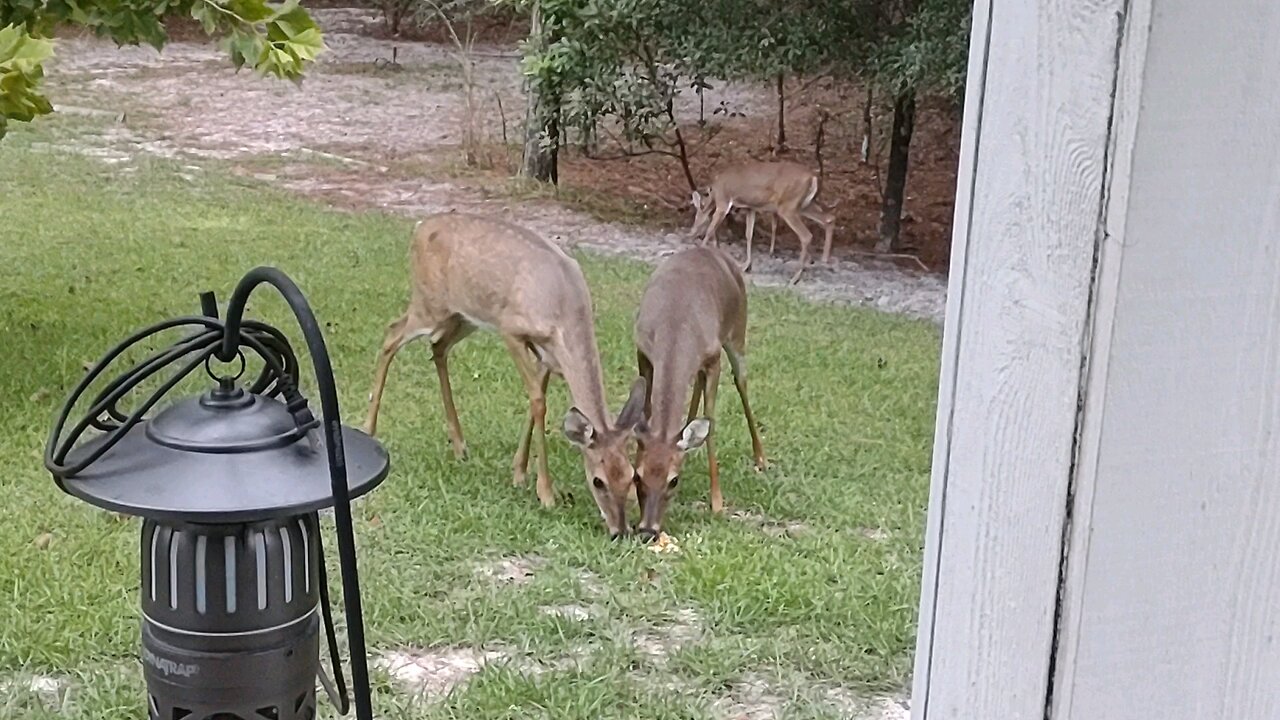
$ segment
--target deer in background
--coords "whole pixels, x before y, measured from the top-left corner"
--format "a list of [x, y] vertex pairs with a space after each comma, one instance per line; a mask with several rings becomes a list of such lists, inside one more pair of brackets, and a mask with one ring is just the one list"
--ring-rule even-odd
[[714, 241], [719, 226], [732, 209], [740, 206], [748, 211], [746, 226], [746, 258], [744, 269], [749, 271], [752, 263], [752, 247], [755, 221], [757, 212], [773, 212], [770, 250], [772, 254], [776, 237], [776, 223], [779, 216], [799, 238], [800, 248], [799, 268], [790, 280], [791, 285], [797, 283], [807, 264], [812, 232], [805, 226], [804, 219], [813, 220], [823, 227], [825, 233], [822, 263], [829, 263], [835, 217], [815, 201], [819, 188], [819, 178], [811, 169], [797, 163], [755, 161], [725, 169], [715, 176], [705, 195], [694, 190], [691, 197], [696, 214], [690, 236], [703, 235], [702, 245]]
[[[658, 536], [667, 505], [675, 492], [685, 454], [706, 443], [709, 467], [711, 510], [719, 513], [723, 508], [713, 430], [722, 351], [727, 356], [736, 389], [742, 401], [757, 470], [765, 469], [766, 460], [754, 415], [748, 402], [745, 346], [747, 303], [745, 280], [737, 264], [718, 248], [702, 247], [685, 250], [666, 259], [653, 273], [643, 294], [634, 328], [639, 368], [649, 390], [645, 398], [645, 420], [635, 429], [639, 445], [636, 480], [637, 498], [641, 507], [640, 536], [649, 540]], [[685, 414], [685, 402], [692, 386], [692, 395]], [[698, 415], [700, 402], [704, 415]]]
[[642, 418], [645, 389], [640, 378], [634, 383], [629, 399], [614, 420], [608, 413], [589, 290], [578, 263], [553, 244], [526, 229], [494, 219], [454, 213], [429, 216], [416, 226], [410, 254], [411, 298], [404, 316], [390, 323], [377, 362], [365, 431], [373, 436], [389, 367], [397, 352], [415, 338], [426, 337], [430, 343], [454, 454], [461, 459], [466, 450], [448, 376], [448, 353], [453, 346], [479, 327], [497, 331], [514, 359], [529, 399], [530, 411], [513, 462], [513, 482], [521, 486], [525, 482], [532, 436], [537, 452], [537, 495], [544, 507], [555, 505], [545, 446], [546, 390], [551, 373], [564, 377], [574, 404], [564, 419], [564, 435], [582, 451], [588, 484], [612, 537], [629, 533], [625, 506], [633, 485], [634, 471], [627, 448], [634, 427]]

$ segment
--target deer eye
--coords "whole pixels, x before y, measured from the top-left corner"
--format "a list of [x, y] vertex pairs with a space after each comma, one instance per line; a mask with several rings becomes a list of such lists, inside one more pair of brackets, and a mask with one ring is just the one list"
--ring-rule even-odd
[[605, 487], [605, 483], [603, 479], [599, 477], [595, 477], [592, 479], [592, 483], [595, 488], [602, 491]]
[[673, 476], [668, 482], [668, 489], [674, 489], [677, 487], [679, 480], [679, 476]]

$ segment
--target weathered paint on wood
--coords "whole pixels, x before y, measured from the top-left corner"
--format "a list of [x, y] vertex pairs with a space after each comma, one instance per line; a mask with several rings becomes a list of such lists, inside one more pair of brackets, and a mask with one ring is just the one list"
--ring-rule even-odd
[[1040, 720], [1045, 714], [1062, 542], [1082, 376], [1081, 350], [1086, 331], [1099, 226], [1123, 0], [980, 0], [976, 11], [954, 241], [939, 406], [913, 714], [917, 720]]
[[990, 718], [1002, 720], [1272, 720], [1280, 717], [1280, 361], [1280, 7], [1269, 0], [1075, 2], [979, 2], [971, 66], [962, 155], [913, 708], [916, 720]]
[[1128, 144], [1128, 157], [1118, 154], [1106, 217], [1108, 236], [1101, 259], [1097, 320], [1091, 351], [1054, 700], [1054, 719], [1269, 720], [1280, 718], [1280, 358], [1280, 31], [1280, 6], [1270, 0], [1205, 3], [1192, 0], [1135, 0], [1129, 20], [1147, 39], [1122, 55], [1119, 145]]

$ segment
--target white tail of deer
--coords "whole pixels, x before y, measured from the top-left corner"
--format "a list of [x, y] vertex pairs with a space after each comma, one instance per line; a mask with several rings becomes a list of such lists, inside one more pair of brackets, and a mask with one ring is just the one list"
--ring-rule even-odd
[[[708, 455], [711, 509], [719, 513], [723, 507], [714, 441], [714, 420], [722, 351], [728, 358], [734, 382], [741, 399], [751, 438], [756, 468], [763, 470], [767, 463], [747, 392], [746, 336], [747, 304], [745, 281], [736, 263], [718, 248], [703, 247], [684, 250], [665, 260], [654, 272], [643, 294], [634, 329], [640, 371], [650, 391], [645, 401], [645, 420], [636, 430], [640, 446], [637, 462], [637, 494], [642, 514], [638, 532], [646, 537], [657, 537], [668, 501], [674, 494], [685, 454], [705, 443]], [[700, 402], [704, 415], [698, 415]]]
[[752, 246], [756, 214], [760, 212], [774, 213], [770, 249], [772, 253], [776, 236], [776, 219], [780, 218], [799, 237], [800, 247], [799, 267], [790, 281], [793, 285], [798, 281], [808, 261], [808, 251], [813, 233], [805, 226], [804, 219], [813, 220], [823, 227], [825, 233], [822, 262], [829, 263], [835, 217], [815, 201], [820, 187], [818, 176], [810, 169], [797, 163], [754, 161], [725, 169], [716, 175], [705, 195], [696, 191], [691, 195], [696, 214], [690, 233], [693, 237], [702, 234], [704, 245], [715, 240], [716, 231], [732, 209], [738, 207], [747, 209], [745, 269], [749, 271], [752, 263]]
[[411, 299], [404, 315], [389, 325], [376, 368], [365, 431], [374, 434], [388, 370], [396, 353], [416, 337], [428, 338], [439, 380], [450, 440], [457, 458], [465, 455], [465, 444], [449, 381], [448, 356], [450, 348], [480, 326], [498, 332], [514, 360], [529, 397], [530, 410], [513, 462], [514, 483], [524, 484], [532, 439], [537, 453], [537, 495], [544, 506], [553, 506], [554, 499], [545, 446], [546, 387], [552, 373], [565, 377], [574, 404], [564, 420], [564, 434], [582, 451], [589, 486], [613, 537], [627, 533], [626, 503], [635, 475], [626, 450], [633, 428], [640, 421], [645, 390], [638, 378], [615, 422], [607, 410], [589, 290], [578, 264], [558, 247], [523, 228], [494, 219], [453, 213], [429, 216], [416, 226], [410, 255]]

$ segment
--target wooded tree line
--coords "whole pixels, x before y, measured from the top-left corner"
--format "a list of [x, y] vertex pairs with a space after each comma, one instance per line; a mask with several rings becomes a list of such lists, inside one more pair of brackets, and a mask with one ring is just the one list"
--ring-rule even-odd
[[776, 83], [778, 94], [776, 147], [786, 147], [784, 80], [825, 76], [861, 84], [893, 114], [883, 185], [883, 202], [878, 250], [896, 250], [918, 99], [934, 94], [959, 102], [965, 73], [971, 5], [968, 0], [700, 0], [513, 0], [531, 14], [531, 33], [522, 50], [529, 93], [527, 136], [521, 172], [527, 177], [555, 182], [559, 146], [570, 130], [587, 146], [602, 132], [610, 132], [626, 153], [660, 153], [680, 162], [691, 189], [698, 184], [688, 166], [689, 144], [675, 111], [676, 96], [701, 89], [711, 81], [749, 80]]

